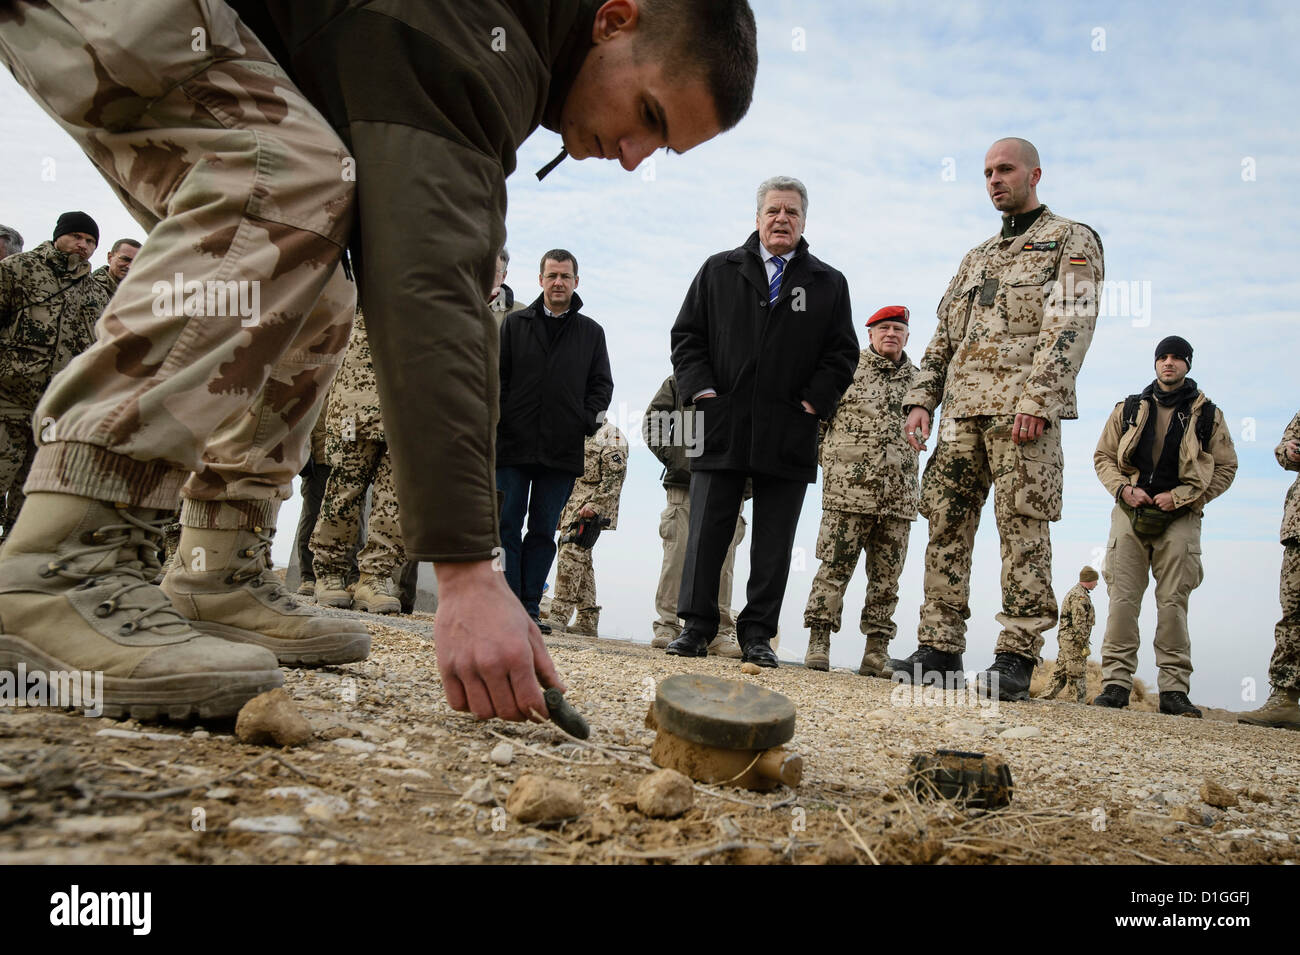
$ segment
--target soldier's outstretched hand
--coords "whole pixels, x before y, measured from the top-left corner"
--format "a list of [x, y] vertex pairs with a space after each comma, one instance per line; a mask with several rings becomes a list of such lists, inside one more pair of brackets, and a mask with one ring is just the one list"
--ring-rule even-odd
[[929, 438], [931, 426], [931, 416], [925, 408], [915, 405], [908, 414], [905, 425], [905, 437], [914, 450], [925, 451], [925, 443]]
[[435, 564], [439, 590], [434, 632], [437, 660], [448, 702], [454, 710], [471, 712], [479, 719], [495, 717], [513, 721], [548, 718], [542, 686], [566, 689], [551, 661], [537, 625], [532, 621], [491, 560]]

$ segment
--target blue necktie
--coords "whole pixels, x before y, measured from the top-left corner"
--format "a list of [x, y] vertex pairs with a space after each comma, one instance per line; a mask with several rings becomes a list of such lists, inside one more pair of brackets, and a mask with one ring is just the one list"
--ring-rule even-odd
[[774, 303], [779, 294], [783, 269], [785, 262], [780, 256], [773, 256], [771, 261], [775, 268], [775, 270], [769, 283], [769, 303]]

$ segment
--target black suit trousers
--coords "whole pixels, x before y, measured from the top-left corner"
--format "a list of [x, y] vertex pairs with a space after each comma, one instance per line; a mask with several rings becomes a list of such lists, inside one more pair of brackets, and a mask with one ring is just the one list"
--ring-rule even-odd
[[742, 505], [746, 480], [752, 477], [753, 509], [751, 525], [750, 574], [746, 590], [747, 604], [736, 621], [739, 640], [754, 639], [769, 640], [775, 635], [791, 562], [791, 553], [803, 500], [808, 486], [806, 482], [730, 470], [702, 470], [691, 473], [689, 531], [677, 612], [687, 627], [712, 639], [717, 633], [719, 618], [717, 599], [722, 566], [735, 529], [736, 516]]

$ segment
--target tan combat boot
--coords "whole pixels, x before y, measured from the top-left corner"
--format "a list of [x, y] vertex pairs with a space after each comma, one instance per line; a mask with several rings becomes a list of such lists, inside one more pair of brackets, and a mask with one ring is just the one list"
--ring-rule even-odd
[[806, 668], [816, 670], [829, 671], [830, 630], [826, 627], [814, 627], [811, 631], [807, 650], [804, 662]]
[[573, 626], [568, 628], [568, 632], [572, 634], [594, 638], [598, 636], [598, 627], [600, 611], [600, 607], [581, 609], [577, 614]]
[[96, 706], [82, 698], [83, 709], [113, 718], [220, 718], [234, 716], [247, 700], [284, 682], [274, 655], [261, 648], [233, 643], [196, 632], [152, 581], [160, 570], [159, 551], [163, 523], [172, 516], [169, 512], [106, 503], [79, 496], [41, 492], [30, 494], [0, 557], [0, 671], [16, 672], [21, 665], [27, 672], [103, 674], [102, 694]]
[[1300, 690], [1294, 689], [1288, 690], [1274, 687], [1264, 706], [1258, 709], [1238, 716], [1238, 723], [1267, 727], [1300, 730]]
[[390, 576], [382, 576], [362, 573], [353, 595], [354, 609], [377, 614], [391, 614], [400, 612], [401, 606], [396, 585]]
[[539, 614], [542, 620], [549, 624], [554, 631], [566, 631], [574, 614], [574, 606], [552, 599], [548, 608], [544, 609], [539, 608]]
[[860, 675], [882, 678], [888, 678], [891, 672], [888, 667], [888, 639], [881, 636], [868, 636], [858, 672]]
[[716, 636], [709, 644], [707, 650], [707, 656], [718, 656], [731, 659], [740, 659], [743, 655], [743, 651], [739, 644], [735, 631]]
[[314, 588], [314, 596], [318, 605], [347, 609], [352, 606], [353, 597], [342, 575], [336, 574], [323, 574], [317, 578]]
[[673, 633], [655, 628], [651, 643], [652, 648], [663, 649], [667, 647], [679, 634]]
[[177, 565], [170, 568], [161, 588], [196, 630], [229, 640], [260, 645], [275, 653], [281, 664], [311, 666], [362, 661], [369, 655], [370, 637], [365, 624], [353, 618], [326, 615], [293, 599], [271, 569], [270, 550], [274, 531], [261, 528], [230, 530], [199, 529], [185, 526], [182, 531]]

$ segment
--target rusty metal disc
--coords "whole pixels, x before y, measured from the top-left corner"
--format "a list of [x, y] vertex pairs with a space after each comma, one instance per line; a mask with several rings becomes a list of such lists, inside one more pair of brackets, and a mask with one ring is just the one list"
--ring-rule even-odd
[[745, 681], [731, 681], [700, 674], [679, 674], [659, 682], [653, 715], [661, 728], [692, 742], [727, 749], [757, 750], [782, 745], [793, 737], [795, 725], [795, 706], [786, 696]]

